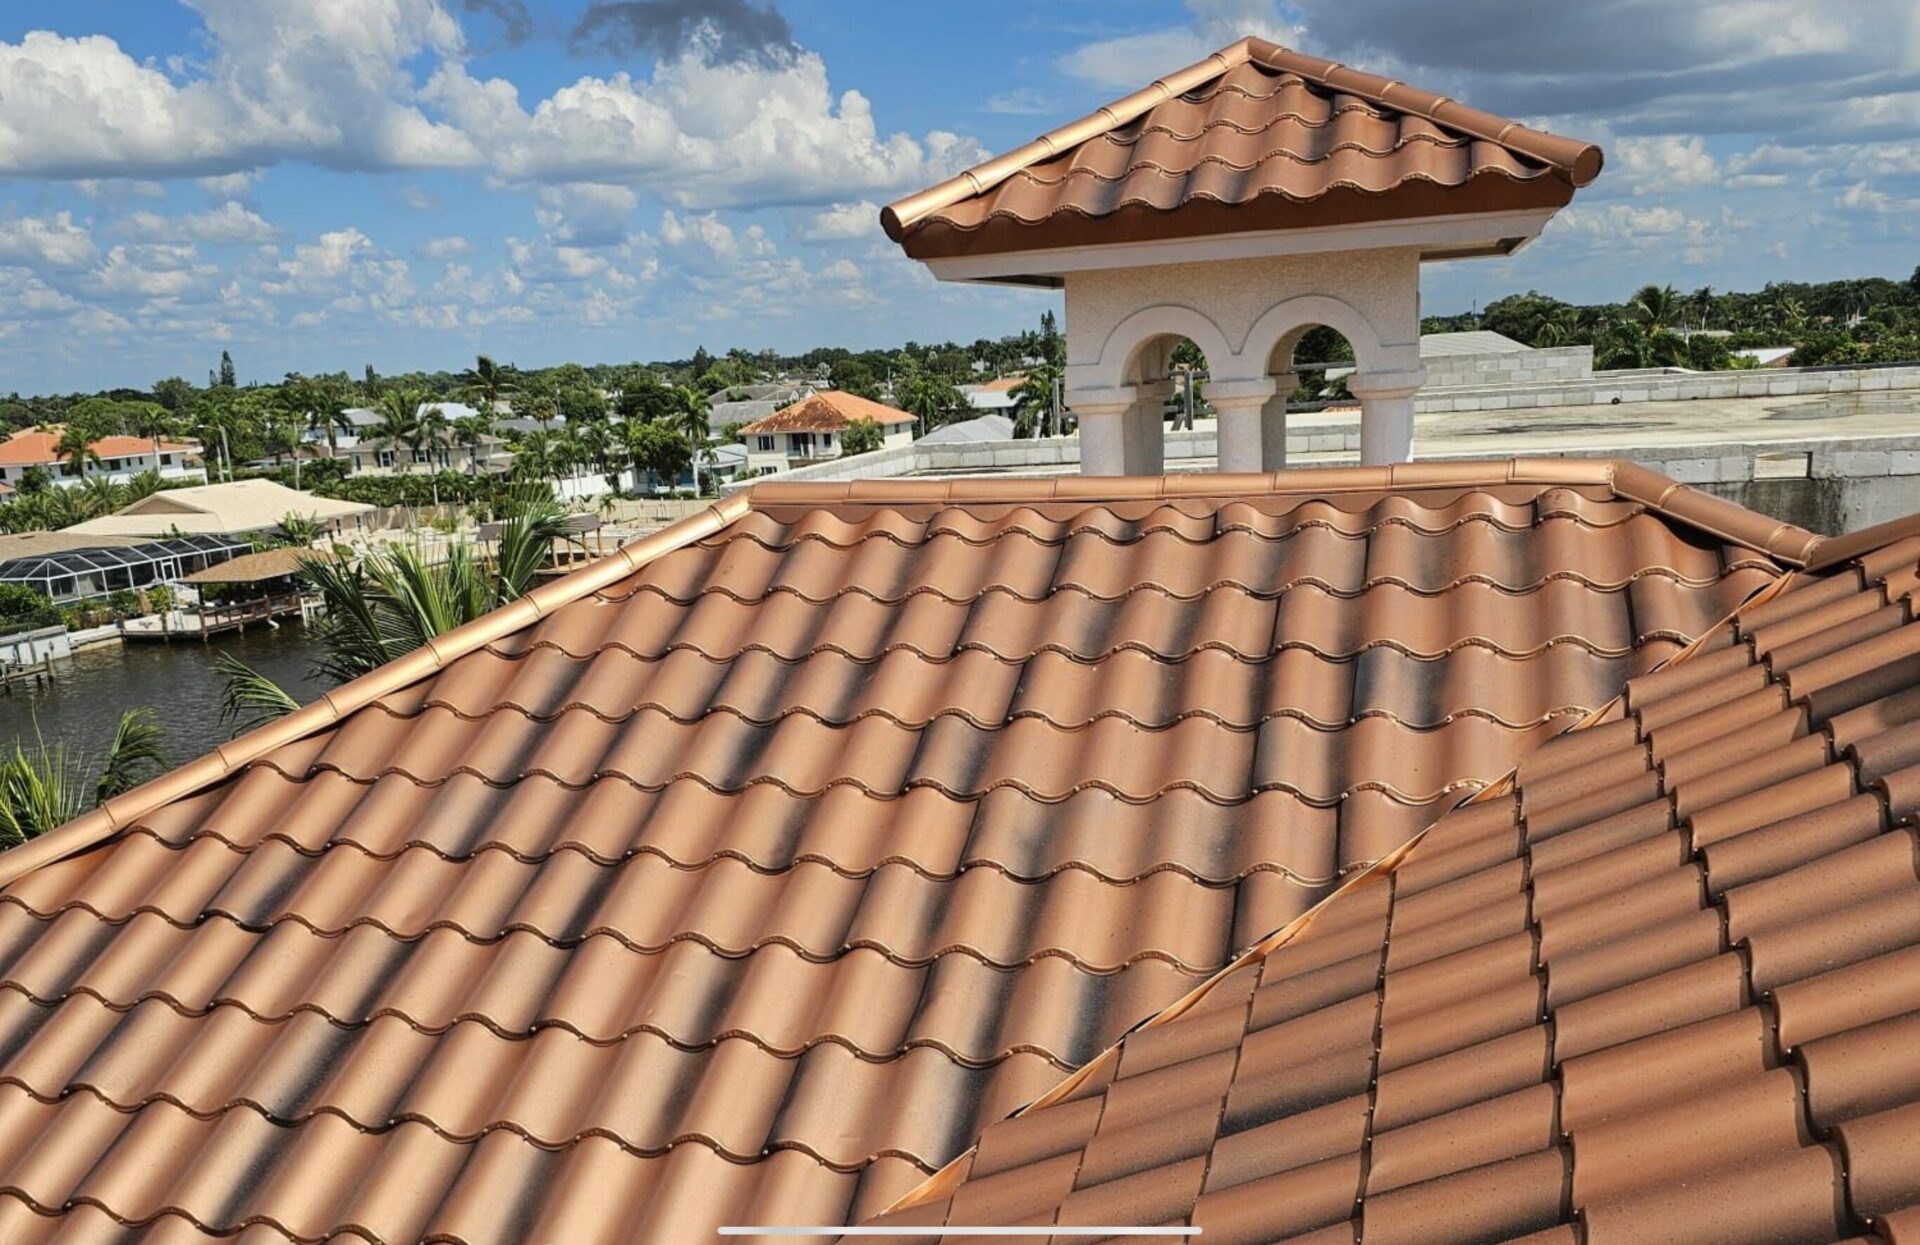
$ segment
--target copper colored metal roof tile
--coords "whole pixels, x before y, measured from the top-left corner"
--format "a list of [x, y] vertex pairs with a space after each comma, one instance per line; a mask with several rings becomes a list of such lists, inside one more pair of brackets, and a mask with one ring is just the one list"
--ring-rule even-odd
[[1385, 1192], [1489, 1163], [1546, 1150], [1559, 1140], [1557, 1093], [1552, 1086], [1542, 1084], [1486, 1100], [1428, 1120], [1377, 1134], [1372, 1138], [1366, 1197], [1372, 1199]]
[[1688, 1239], [1706, 1245], [1730, 1245], [1765, 1238], [1832, 1242], [1847, 1234], [1849, 1219], [1842, 1193], [1840, 1156], [1828, 1146], [1809, 1146], [1722, 1167], [1705, 1177], [1695, 1176], [1662, 1184], [1654, 1172], [1644, 1187], [1621, 1198], [1580, 1208], [1580, 1218], [1588, 1245], [1611, 1245], [1669, 1235], [1677, 1224], [1684, 1225]]
[[1816, 722], [1823, 722], [1838, 748], [1849, 748], [1855, 741], [1920, 718], [1920, 666], [1920, 659], [1898, 662], [1807, 698]]
[[[1410, 836], [1720, 617], [1771, 564], [1610, 493], [1608, 466], [1498, 464], [1241, 480], [944, 483], [758, 492], [569, 581], [44, 842], [0, 897], [0, 1183], [46, 1214], [160, 1218], [197, 1233], [360, 1234], [371, 1240], [684, 1239], [723, 1222], [834, 1223], [879, 1213], [1002, 1119]], [[1352, 1232], [1370, 1085], [1380, 1076], [1378, 1119], [1400, 1125], [1543, 1082], [1547, 1065], [1512, 800], [1464, 815], [1394, 902], [1385, 884], [1354, 890], [1290, 945], [1102, 1064], [1076, 1093], [989, 1133], [986, 1154], [1043, 1218], [1064, 1208], [1203, 1219], [1287, 1155], [1302, 1197], [1258, 1230]], [[1364, 159], [1379, 119], [1353, 110], [1301, 142], [1341, 137], [1316, 159]], [[1199, 1192], [1220, 1119], [1241, 1135], [1236, 1184]], [[1107, 1156], [1070, 1196], [1026, 1169], [1081, 1162], [1091, 1143]], [[1512, 992], [1513, 1006], [1462, 1006], [1486, 988]], [[1385, 973], [1387, 1059], [1375, 1059]], [[1405, 140], [1431, 148], [1435, 114]]]
[[1920, 1199], [1920, 1103], [1907, 1103], [1880, 1113], [1851, 1120], [1834, 1129], [1847, 1164], [1847, 1189], [1851, 1207], [1857, 1215], [1872, 1217], [1908, 1206]]
[[1545, 1026], [1535, 1025], [1419, 1063], [1381, 1072], [1377, 1083], [1374, 1122], [1377, 1129], [1397, 1128], [1545, 1081], [1549, 1071], [1548, 1042]]
[[1858, 793], [1858, 777], [1852, 766], [1840, 762], [1798, 774], [1775, 786], [1763, 787], [1694, 813], [1687, 823], [1695, 847], [1704, 847], [1771, 824], [1776, 821], [1846, 801]]
[[1766, 826], [1701, 848], [1701, 854], [1707, 865], [1709, 887], [1717, 896], [1736, 886], [1770, 877], [1840, 850], [1880, 833], [1887, 825], [1886, 809], [1879, 797], [1869, 793], [1777, 821]]
[[1708, 909], [1680, 915], [1645, 928], [1631, 930], [1605, 943], [1556, 955], [1547, 964], [1547, 1006], [1557, 1011], [1562, 1005], [1619, 987], [1646, 976], [1710, 958], [1726, 948], [1724, 921], [1719, 911]]
[[1633, 844], [1662, 835], [1675, 827], [1670, 800], [1659, 798], [1535, 842], [1529, 846], [1530, 875], [1539, 877]]
[[1804, 1044], [1795, 1055], [1806, 1071], [1808, 1111], [1815, 1126], [1821, 1129], [1920, 1099], [1920, 1018], [1920, 1014], [1909, 1014]]
[[1772, 998], [1778, 1018], [1778, 1037], [1783, 1048], [1791, 1049], [1802, 1043], [1920, 1009], [1920, 947], [1908, 946], [1773, 989]]
[[1920, 810], [1920, 766], [1912, 766], [1884, 775], [1876, 784], [1879, 792], [1885, 799], [1890, 816], [1902, 821], [1911, 821]]
[[1487, 1241], [1519, 1236], [1551, 1225], [1563, 1215], [1567, 1197], [1567, 1154], [1557, 1147], [1483, 1166], [1367, 1198], [1361, 1214], [1363, 1239], [1393, 1244], [1435, 1241]]
[[1565, 1060], [1560, 1066], [1562, 1128], [1571, 1130], [1611, 1118], [1627, 1119], [1719, 1085], [1756, 1078], [1776, 1064], [1771, 1020], [1762, 1008], [1747, 1008]]
[[1352, 1215], [1359, 1197], [1362, 1177], [1360, 1154], [1354, 1153], [1272, 1174], [1244, 1183], [1206, 1192], [1193, 1205], [1191, 1223], [1203, 1229], [1203, 1239], [1235, 1245], [1256, 1245], [1260, 1242], [1286, 1240], [1345, 1221]]
[[1822, 912], [1796, 924], [1765, 931], [1749, 937], [1746, 944], [1755, 990], [1769, 990], [1850, 964], [1920, 943], [1920, 890], [1910, 881], [1889, 886], [1885, 892], [1830, 912]]

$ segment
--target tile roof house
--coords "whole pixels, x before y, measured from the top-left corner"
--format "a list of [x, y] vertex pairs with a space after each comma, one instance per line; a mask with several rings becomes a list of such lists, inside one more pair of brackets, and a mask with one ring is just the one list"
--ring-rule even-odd
[[1219, 464], [1224, 471], [1270, 470], [1285, 466], [1285, 398], [1294, 389], [1293, 348], [1311, 327], [1328, 326], [1347, 338], [1359, 367], [1347, 386], [1362, 405], [1362, 462], [1383, 464], [1411, 457], [1413, 395], [1426, 378], [1419, 346], [1419, 282], [1422, 263], [1516, 252], [1602, 170], [1598, 146], [1540, 131], [1401, 83], [1249, 37], [1018, 148], [884, 208], [880, 221], [890, 237], [942, 279], [1060, 287], [1066, 295], [1066, 404], [1079, 418], [1086, 471], [1147, 476], [1163, 469], [1161, 412], [1171, 387], [1171, 351], [1183, 337], [1200, 347], [1212, 378], [1206, 394], [1220, 416]]
[[915, 415], [841, 390], [824, 390], [808, 394], [737, 431], [748, 452], [748, 466], [763, 470], [777, 470], [805, 462], [839, 457], [844, 432], [855, 420], [868, 419], [881, 426], [885, 448], [910, 444]]
[[[123, 482], [149, 470], [166, 479], [205, 478], [198, 443], [115, 434], [94, 439], [90, 447], [100, 461], [88, 464], [85, 475]], [[0, 441], [0, 484], [12, 491], [29, 468], [45, 469], [53, 483], [75, 487], [81, 483], [81, 473], [58, 449], [66, 428], [62, 424], [18, 430]]]
[[1338, 893], [1075, 1073], [1018, 1117], [989, 1126], [973, 1149], [876, 1225], [1197, 1224], [1212, 1245], [1513, 1242], [1541, 1244], [1920, 1241], [1920, 620], [1920, 523], [1910, 521], [1821, 547], [1807, 571], [1776, 581], [1660, 669], [1628, 679], [1622, 695], [1341, 888]]
[[[1823, 580], [1779, 592], [1788, 575], [1838, 546], [1623, 463], [1515, 460], [1214, 476], [763, 485], [626, 548], [0, 858], [0, 1240], [28, 1242], [141, 1227], [180, 1241], [705, 1241], [721, 1224], [847, 1224], [884, 1213], [997, 1127], [1127, 1034], [1276, 940], [1346, 881], [1383, 896], [1401, 858], [1436, 898], [1364, 911], [1352, 885], [1297, 943], [1347, 929], [1317, 976], [1291, 943], [1267, 958], [1301, 978], [1257, 1011], [1261, 1032], [1291, 1014], [1311, 1020], [1260, 1051], [1329, 1053], [1234, 1124], [1369, 1094], [1379, 946], [1388, 946], [1387, 1028], [1396, 1069], [1533, 1024], [1536, 1010], [1652, 982], [1617, 1022], [1586, 1005], [1583, 1056], [1673, 999], [1747, 1005], [1757, 989], [1683, 910], [1693, 839], [1648, 829], [1647, 872], [1604, 870], [1629, 901], [1547, 935], [1555, 977], [1539, 984], [1520, 831], [1407, 857], [1405, 842], [1536, 752], [1559, 768], [1591, 738], [1632, 744], [1612, 725], [1545, 744], [1621, 695], [1643, 724], [1742, 696], [1736, 715], [1757, 724], [1778, 668], [1792, 685], [1773, 712], [1843, 675], [1823, 656], [1813, 683], [1778, 664], [1797, 634], [1755, 651], [1721, 620], [1758, 595], [1837, 601]], [[1179, 1189], [1222, 1131], [1178, 1047], [1149, 1056], [1178, 1069], [1157, 1142], [1101, 1160], [1146, 1190]], [[1492, 1055], [1402, 1125], [1486, 1098], [1499, 1162], [1544, 1152], [1502, 1186], [1537, 1202], [1557, 1140], [1526, 1149], [1536, 1117]], [[1355, 1133], [1330, 1109], [1235, 1169], [1264, 1177], [1285, 1152], [1347, 1162]], [[1476, 944], [1499, 942], [1402, 999], [1393, 972]], [[1876, 632], [1883, 614], [1859, 605], [1831, 634], [1908, 669]], [[1360, 1187], [1319, 1173], [1308, 1189], [1331, 1225], [1349, 1219]], [[1599, 797], [1655, 802], [1666, 776], [1606, 773]], [[1841, 787], [1804, 741], [1782, 763], [1829, 795]], [[1571, 988], [1558, 975], [1607, 927], [1643, 949], [1586, 956]], [[1070, 1152], [1089, 1108], [1032, 1111]], [[1606, 830], [1558, 842], [1562, 862], [1630, 843]], [[1726, 681], [1677, 692], [1665, 681], [1707, 666]], [[1195, 1044], [1236, 1042], [1252, 1023], [1237, 1014]], [[1525, 833], [1548, 840], [1527, 809], [1546, 799], [1523, 770]], [[1684, 818], [1715, 807], [1675, 774]], [[1868, 897], [1864, 873], [1844, 872], [1833, 895]], [[1792, 777], [1780, 814], [1809, 808]], [[1056, 1171], [1034, 1187], [1069, 1205]], [[1608, 1195], [1638, 1188], [1615, 1166]]]

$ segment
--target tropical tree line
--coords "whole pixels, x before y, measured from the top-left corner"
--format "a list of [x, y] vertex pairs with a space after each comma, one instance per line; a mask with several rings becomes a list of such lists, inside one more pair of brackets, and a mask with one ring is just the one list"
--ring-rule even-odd
[[1733, 351], [1756, 347], [1790, 347], [1793, 366], [1920, 360], [1920, 267], [1904, 281], [1873, 277], [1818, 283], [1773, 282], [1755, 292], [1718, 291], [1707, 285], [1686, 292], [1671, 284], [1644, 285], [1621, 303], [1575, 305], [1534, 291], [1506, 296], [1469, 315], [1427, 318], [1425, 331], [1489, 329], [1535, 346], [1592, 345], [1599, 368], [1686, 366], [1705, 370], [1741, 366]]

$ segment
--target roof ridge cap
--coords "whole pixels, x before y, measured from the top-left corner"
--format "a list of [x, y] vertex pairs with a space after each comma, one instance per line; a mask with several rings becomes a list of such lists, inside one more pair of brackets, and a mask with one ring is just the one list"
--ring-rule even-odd
[[888, 204], [881, 212], [881, 225], [891, 240], [901, 242], [907, 228], [928, 215], [991, 189], [1027, 166], [1135, 119], [1159, 104], [1252, 59], [1254, 45], [1278, 46], [1247, 36], [1182, 69], [1156, 79], [1151, 84], [1100, 107], [1085, 116], [1044, 133], [1028, 143], [965, 170], [933, 186]]
[[1751, 548], [1795, 567], [1806, 567], [1827, 539], [1798, 525], [1764, 515], [1742, 505], [1679, 482], [1662, 473], [1628, 460], [1611, 460], [1611, 484], [1618, 495], [1639, 502], [1666, 517], [1722, 539]]
[[0, 887], [33, 871], [95, 845], [166, 803], [185, 797], [226, 778], [268, 752], [331, 726], [373, 701], [438, 672], [453, 660], [537, 622], [555, 610], [613, 583], [659, 557], [729, 527], [752, 508], [748, 495], [737, 494], [631, 543], [569, 575], [550, 582], [485, 615], [428, 641], [425, 645], [320, 696], [312, 702], [126, 792], [39, 837], [0, 852]]
[[1522, 457], [1509, 459], [1434, 460], [1379, 466], [1304, 467], [1257, 473], [1185, 473], [1156, 476], [970, 477], [918, 477], [849, 481], [761, 481], [747, 487], [757, 505], [916, 504], [986, 503], [1001, 504], [1083, 503], [1338, 494], [1399, 489], [1486, 488], [1533, 484], [1547, 486], [1611, 486], [1614, 463], [1609, 460]]

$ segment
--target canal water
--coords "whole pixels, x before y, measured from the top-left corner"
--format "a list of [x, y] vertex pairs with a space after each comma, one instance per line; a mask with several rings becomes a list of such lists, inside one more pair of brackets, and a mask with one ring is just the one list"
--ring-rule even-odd
[[256, 627], [207, 642], [145, 643], [107, 646], [75, 654], [69, 662], [56, 662], [52, 681], [47, 685], [17, 684], [0, 696], [0, 747], [10, 753], [16, 738], [31, 746], [36, 732], [50, 744], [62, 739], [92, 766], [108, 743], [122, 710], [149, 705], [164, 732], [167, 762], [173, 766], [203, 754], [232, 736], [232, 727], [219, 718], [224, 680], [213, 664], [214, 654], [228, 652], [275, 680], [304, 703], [326, 688], [310, 674], [318, 656], [317, 647], [298, 622], [282, 622], [278, 630]]

